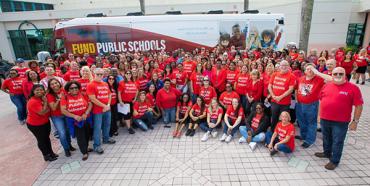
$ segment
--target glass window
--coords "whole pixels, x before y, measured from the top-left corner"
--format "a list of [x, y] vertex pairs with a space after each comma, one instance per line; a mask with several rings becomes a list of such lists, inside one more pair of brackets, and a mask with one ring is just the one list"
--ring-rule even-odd
[[45, 4], [45, 10], [54, 10], [54, 8], [52, 4]]
[[38, 10], [43, 10], [43, 7], [41, 3], [35, 3], [35, 9]]
[[0, 1], [1, 8], [2, 12], [12, 12], [11, 3], [12, 2], [8, 1], [4, 0], [5, 1]]
[[13, 0], [14, 8], [14, 9], [16, 12], [23, 11], [23, 7], [22, 2], [14, 1]]
[[24, 2], [25, 7], [25, 11], [33, 11], [33, 7], [32, 3], [26, 2]]
[[361, 46], [362, 44], [362, 39], [364, 35], [363, 30], [363, 24], [352, 24], [354, 23], [350, 24], [349, 23], [347, 35], [346, 42], [348, 46]]

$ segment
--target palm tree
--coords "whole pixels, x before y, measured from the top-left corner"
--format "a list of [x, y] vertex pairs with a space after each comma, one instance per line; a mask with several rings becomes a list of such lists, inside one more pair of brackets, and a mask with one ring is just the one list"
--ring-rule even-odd
[[313, 10], [314, 0], [302, 0], [301, 15], [300, 35], [299, 45], [299, 49], [304, 51], [307, 53], [309, 37]]

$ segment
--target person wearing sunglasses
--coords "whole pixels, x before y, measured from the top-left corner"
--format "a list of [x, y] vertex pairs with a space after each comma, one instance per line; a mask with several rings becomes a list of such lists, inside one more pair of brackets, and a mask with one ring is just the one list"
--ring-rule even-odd
[[18, 72], [16, 69], [11, 69], [9, 72], [9, 78], [8, 78], [2, 83], [1, 90], [10, 95], [10, 99], [17, 109], [17, 112], [18, 120], [21, 125], [25, 124], [27, 115], [26, 112], [26, 99], [24, 96], [22, 87], [23, 79], [24, 78], [19, 77]]
[[[332, 73], [332, 81], [327, 83], [323, 87], [319, 96], [320, 100], [320, 124], [322, 129], [323, 139], [323, 152], [315, 153], [315, 156], [321, 158], [328, 158], [329, 162], [325, 166], [326, 169], [333, 170], [339, 165], [342, 154], [344, 143], [348, 129], [356, 132], [363, 109], [363, 100], [360, 88], [346, 80], [345, 73], [345, 69], [341, 67], [336, 67]], [[314, 70], [314, 73], [321, 76], [321, 74]], [[354, 106], [353, 117], [351, 114]]]
[[228, 108], [228, 106], [232, 105], [232, 100], [235, 98], [239, 100], [240, 100], [238, 93], [236, 93], [233, 89], [233, 87], [231, 83], [226, 83], [226, 91], [225, 91], [220, 95], [219, 100], [220, 103], [223, 108], [226, 109]]
[[208, 107], [212, 99], [217, 98], [217, 94], [215, 88], [210, 85], [210, 81], [208, 77], [204, 77], [203, 80], [203, 85], [200, 90], [199, 95], [199, 96], [203, 97], [204, 101], [206, 105], [206, 107]]
[[60, 101], [61, 111], [66, 117], [68, 122], [70, 126], [73, 126], [74, 133], [77, 139], [77, 143], [79, 147], [80, 151], [83, 155], [82, 160], [84, 161], [88, 159], [88, 152], [93, 150], [88, 150], [89, 138], [89, 131], [92, 124], [92, 117], [90, 113], [92, 109], [92, 103], [88, 101], [87, 97], [81, 93], [81, 85], [76, 81], [70, 81], [65, 85], [65, 89], [66, 93]]
[[119, 121], [118, 117], [117, 100], [118, 88], [118, 84], [116, 75], [110, 74], [107, 78], [109, 89], [111, 93], [111, 122], [110, 133], [110, 137], [119, 135], [118, 134], [118, 130], [117, 121]]
[[111, 121], [110, 102], [111, 104], [111, 95], [108, 84], [102, 81], [104, 74], [104, 70], [101, 68], [96, 68], [94, 72], [95, 76], [94, 81], [88, 84], [87, 89], [87, 94], [90, 100], [93, 104], [93, 110], [92, 108], [93, 115], [93, 119], [94, 123], [93, 127], [94, 151], [100, 154], [105, 153], [101, 146], [101, 142], [102, 130], [103, 132], [103, 144], [114, 144], [115, 140], [111, 139], [109, 136]]

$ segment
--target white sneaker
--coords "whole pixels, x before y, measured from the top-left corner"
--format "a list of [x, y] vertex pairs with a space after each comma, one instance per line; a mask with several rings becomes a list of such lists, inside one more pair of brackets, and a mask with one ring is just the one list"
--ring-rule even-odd
[[220, 139], [220, 141], [223, 141], [221, 142], [225, 141], [226, 137], [227, 139], [227, 134], [224, 133]]
[[231, 135], [227, 136], [227, 138], [225, 140], [226, 143], [229, 143], [232, 139], [232, 135]]
[[208, 130], [203, 136], [201, 139], [202, 142], [206, 142], [208, 140], [210, 133]]
[[239, 143], [246, 143], [246, 138], [242, 136], [239, 140]]
[[257, 145], [257, 143], [255, 142], [250, 142], [249, 145], [252, 151], [254, 151], [256, 149]]
[[218, 133], [217, 131], [213, 130], [211, 133], [212, 137], [215, 138], [217, 137]]
[[25, 124], [25, 120], [21, 120], [23, 121], [19, 121], [20, 126], [21, 125], [24, 125]]

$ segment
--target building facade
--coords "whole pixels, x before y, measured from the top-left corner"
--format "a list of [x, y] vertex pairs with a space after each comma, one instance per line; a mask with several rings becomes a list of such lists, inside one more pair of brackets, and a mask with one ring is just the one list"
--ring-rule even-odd
[[[0, 15], [0, 42], [2, 46], [0, 49], [3, 59], [11, 61], [19, 57], [27, 59], [34, 59], [38, 51], [45, 50], [49, 50], [53, 43], [53, 28], [58, 21], [66, 20], [79, 17], [85, 17], [89, 14], [102, 13], [107, 16], [123, 16], [131, 12], [140, 12], [140, 6], [139, 0], [127, 0], [123, 1], [107, 0], [82, 0], [78, 1], [70, 0], [26, 0], [22, 1], [4, 0], [0, 0], [0, 6], [1, 10]], [[309, 48], [326, 49], [347, 45], [361, 47], [367, 46], [370, 41], [370, 0], [315, 0], [314, 5], [309, 43]], [[243, 12], [244, 0], [191, 0], [185, 1], [155, 0], [145, 1], [145, 15], [154, 15], [163, 14], [168, 11], [180, 11], [184, 14], [199, 14], [206, 13], [211, 10], [223, 10], [224, 13], [239, 13]], [[285, 26], [284, 31], [286, 35], [286, 42], [299, 42], [301, 7], [302, 0], [281, 0], [274, 2], [267, 0], [249, 0], [249, 10], [257, 9], [261, 13], [283, 13], [285, 16]]]

